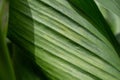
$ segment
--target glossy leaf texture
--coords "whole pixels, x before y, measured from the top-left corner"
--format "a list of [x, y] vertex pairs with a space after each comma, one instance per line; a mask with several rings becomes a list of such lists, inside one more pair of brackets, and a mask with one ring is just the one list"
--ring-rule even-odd
[[[82, 0], [70, 0], [68, 1], [73, 1], [74, 3], [75, 4], [71, 6], [71, 4], [66, 0], [15, 0], [11, 0], [10, 10], [9, 29], [8, 36], [11, 41], [28, 51], [30, 53], [22, 53], [24, 54], [32, 60], [43, 70], [45, 74], [49, 79], [50, 80], [120, 80], [120, 59], [118, 55], [118, 49], [117, 42], [114, 37], [113, 33], [111, 31], [109, 26], [104, 19], [102, 15], [98, 9], [95, 3], [91, 0], [86, 1]], [[79, 5], [79, 3], [84, 4], [80, 6]], [[74, 5], [79, 6], [76, 8]], [[30, 55], [31, 54], [34, 56], [30, 57]]]

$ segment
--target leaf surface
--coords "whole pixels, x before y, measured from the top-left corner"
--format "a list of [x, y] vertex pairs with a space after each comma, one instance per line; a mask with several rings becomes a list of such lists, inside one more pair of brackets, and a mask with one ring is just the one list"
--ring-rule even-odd
[[[68, 1], [64, 0], [23, 0], [11, 0], [10, 13], [9, 32], [8, 37], [14, 42], [34, 55], [35, 61], [39, 67], [43, 69], [45, 73], [50, 79], [51, 80], [102, 80], [100, 79], [107, 80], [120, 80], [120, 73], [119, 75], [120, 67], [120, 59], [113, 44], [113, 40], [115, 39], [113, 36], [112, 32], [107, 29], [108, 28], [109, 28], [106, 22], [103, 17], [100, 19], [98, 18], [102, 16], [101, 14], [95, 5], [95, 3], [91, 4], [91, 0], [87, 2], [88, 1], [78, 0], [85, 4], [85, 5], [80, 7], [80, 8], [84, 8], [82, 10], [86, 9], [85, 15], [76, 12], [75, 8], [71, 7], [71, 6]], [[86, 14], [88, 12], [89, 12], [87, 8], [91, 9], [91, 8], [95, 9], [91, 12], [95, 14]], [[112, 33], [112, 39], [110, 34], [108, 33]], [[97, 9], [98, 12], [94, 13]], [[88, 6], [87, 5], [92, 5], [90, 6], [86, 7]], [[73, 0], [73, 2], [75, 1], [77, 0]], [[107, 25], [106, 27], [105, 29], [105, 25]], [[100, 16], [97, 15], [100, 14]], [[96, 8], [93, 7], [95, 6]]]

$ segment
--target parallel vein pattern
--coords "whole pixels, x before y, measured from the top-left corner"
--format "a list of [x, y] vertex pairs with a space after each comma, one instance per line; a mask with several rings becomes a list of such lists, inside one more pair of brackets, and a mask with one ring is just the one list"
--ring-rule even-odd
[[[16, 0], [11, 0], [10, 15], [9, 29], [9, 33], [8, 37], [17, 44], [24, 48], [35, 55], [36, 62], [45, 72], [48, 77], [52, 80], [120, 80], [120, 59], [117, 54], [117, 53], [105, 36], [98, 31], [92, 24], [74, 10], [66, 0], [20, 0], [14, 1]], [[29, 54], [25, 54], [28, 55], [29, 57]]]

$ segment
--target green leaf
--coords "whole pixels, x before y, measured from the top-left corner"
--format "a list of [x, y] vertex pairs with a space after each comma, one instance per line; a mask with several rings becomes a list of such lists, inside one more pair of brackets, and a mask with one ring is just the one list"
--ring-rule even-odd
[[[8, 36], [14, 43], [20, 46], [25, 49], [30, 53], [34, 54], [34, 60], [39, 67], [40, 68], [42, 68], [45, 73], [46, 77], [47, 75], [50, 80], [120, 80], [120, 59], [116, 50], [117, 47], [118, 49], [117, 43], [110, 29], [108, 24], [106, 22], [95, 4], [92, 0], [85, 1], [81, 0], [78, 3], [73, 1], [77, 1], [78, 0], [69, 0], [74, 2], [74, 8], [72, 8], [68, 1], [64, 0], [15, 0], [11, 0], [10, 13], [9, 31]], [[79, 13], [77, 13], [76, 10], [78, 11], [79, 9], [83, 12]], [[29, 57], [31, 55], [29, 54], [25, 54]], [[76, 7], [75, 5], [77, 5], [77, 9]], [[81, 6], [78, 5], [81, 4]], [[112, 43], [115, 42], [114, 44]]]
[[120, 51], [119, 48], [120, 48], [118, 43], [115, 38], [111, 30], [109, 25], [108, 24], [105, 20], [101, 13], [100, 12], [97, 6], [93, 0], [84, 2], [83, 0], [68, 0], [71, 4], [71, 6], [72, 4], [74, 9], [75, 7], [75, 9], [78, 13], [82, 15], [94, 25], [101, 33], [102, 34], [108, 38], [108, 39], [113, 45], [116, 49], [116, 51], [118, 52], [118, 56]]
[[6, 41], [7, 28], [8, 24], [8, 1], [4, 0], [0, 0], [0, 80], [15, 80], [14, 71], [12, 65], [12, 64], [8, 51]]
[[[120, 24], [119, 21], [120, 23], [120, 13], [119, 15], [120, 11], [120, 6], [119, 8], [120, 1], [118, 0], [105, 0], [107, 1], [101, 0], [95, 0], [98, 5], [100, 5], [100, 8], [102, 8], [103, 15], [105, 15], [105, 17], [111, 25], [112, 29], [114, 29], [114, 33], [117, 34], [119, 34], [120, 32], [120, 26], [119, 28]], [[104, 11], [103, 9], [104, 7]]]
[[120, 44], [120, 33], [116, 35], [116, 37]]
[[[21, 52], [21, 48], [17, 46], [16, 45], [11, 43], [12, 45], [11, 44], [12, 49], [11, 50], [12, 54], [11, 58], [12, 56], [12, 60], [14, 64], [13, 63], [14, 66], [16, 78], [16, 80], [47, 80], [47, 79], [44, 75], [42, 71], [43, 70], [39, 70], [34, 62], [34, 59], [32, 55], [31, 56], [30, 58], [30, 53], [28, 58], [28, 54], [27, 56], [28, 52], [25, 50], [23, 48]], [[24, 53], [26, 54], [23, 54]]]
[[114, 13], [120, 17], [120, 5], [119, 7], [120, 3], [120, 0], [94, 0], [100, 3], [103, 7]]

